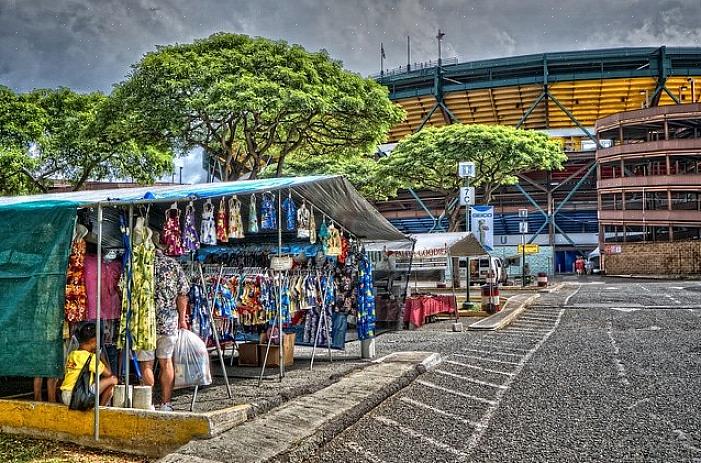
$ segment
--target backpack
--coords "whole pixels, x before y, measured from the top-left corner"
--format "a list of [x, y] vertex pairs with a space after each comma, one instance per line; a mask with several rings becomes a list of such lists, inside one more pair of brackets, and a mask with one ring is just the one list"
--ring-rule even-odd
[[90, 391], [90, 381], [91, 373], [89, 368], [91, 360], [93, 360], [93, 353], [88, 358], [81, 370], [79, 377], [74, 386], [72, 392], [71, 400], [68, 409], [84, 411], [94, 407], [95, 401], [95, 394]]

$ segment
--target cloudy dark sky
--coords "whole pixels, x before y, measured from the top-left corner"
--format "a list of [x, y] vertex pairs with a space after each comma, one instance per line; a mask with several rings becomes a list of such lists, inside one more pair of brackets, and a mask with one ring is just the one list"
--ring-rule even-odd
[[124, 78], [132, 64], [158, 44], [189, 41], [219, 31], [244, 33], [299, 43], [312, 50], [325, 48], [348, 68], [365, 75], [379, 71], [379, 43], [384, 42], [388, 67], [406, 64], [406, 35], [412, 36], [413, 61], [435, 59], [435, 37], [438, 27], [446, 32], [444, 56], [455, 56], [463, 60], [541, 52], [626, 46], [701, 45], [701, 0], [281, 0], [0, 0], [0, 83], [21, 91], [39, 87], [67, 86], [81, 91], [96, 90], [109, 91], [112, 84]]

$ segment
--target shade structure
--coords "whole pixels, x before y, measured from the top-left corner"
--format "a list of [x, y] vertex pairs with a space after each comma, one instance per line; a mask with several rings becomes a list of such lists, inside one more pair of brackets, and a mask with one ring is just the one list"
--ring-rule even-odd
[[10, 197], [0, 197], [0, 209], [22, 205], [26, 207], [37, 207], [50, 206], [54, 203], [63, 205], [70, 204], [76, 207], [94, 206], [100, 203], [105, 205], [136, 204], [204, 199], [224, 196], [257, 194], [269, 191], [291, 190], [297, 195], [319, 208], [322, 212], [338, 222], [351, 233], [364, 240], [393, 240], [406, 241], [407, 237], [388, 221], [342, 176], [308, 176], [304, 177], [277, 178], [188, 185], [161, 186], [115, 189]]
[[366, 249], [370, 251], [388, 251], [405, 254], [414, 254], [415, 257], [428, 256], [438, 256], [443, 255], [457, 257], [469, 257], [487, 255], [488, 253], [475, 237], [473, 234], [464, 232], [451, 232], [447, 233], [429, 233], [408, 235], [413, 242], [401, 241], [388, 241], [384, 242], [378, 241], [373, 242], [366, 245]]

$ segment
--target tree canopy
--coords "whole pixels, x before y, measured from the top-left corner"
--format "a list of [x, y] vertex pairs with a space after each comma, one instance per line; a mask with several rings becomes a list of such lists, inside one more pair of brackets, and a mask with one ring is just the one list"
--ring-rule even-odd
[[2, 169], [2, 194], [15, 194], [46, 190], [55, 180], [64, 180], [72, 184], [73, 189], [80, 189], [86, 181], [110, 178], [129, 178], [141, 183], [153, 182], [160, 176], [172, 170], [173, 153], [164, 146], [141, 143], [124, 131], [118, 114], [111, 113], [110, 98], [98, 92], [81, 94], [62, 87], [56, 90], [40, 89], [24, 94], [15, 94], [9, 89], [3, 87], [0, 91], [0, 165]]
[[220, 174], [223, 180], [234, 180], [246, 175], [255, 178], [267, 165], [275, 165], [276, 174], [281, 174], [288, 154], [320, 155], [347, 149], [369, 152], [383, 140], [390, 127], [402, 119], [403, 111], [388, 99], [386, 88], [371, 80], [346, 71], [324, 51], [312, 53], [297, 45], [234, 34], [219, 33], [193, 43], [163, 46], [145, 56], [133, 69], [129, 77], [116, 88], [113, 94], [121, 112], [128, 115], [127, 121], [132, 132], [145, 140], [163, 142], [182, 152], [201, 147], [208, 157], [221, 159], [223, 168]]
[[[344, 175], [365, 198], [372, 200], [385, 200], [391, 195], [396, 194], [397, 185], [382, 176], [378, 162], [372, 157], [351, 150], [350, 152], [342, 151], [321, 156], [311, 155], [304, 153], [293, 154], [287, 157], [282, 173], [284, 177], [318, 175]], [[277, 173], [273, 165], [261, 172], [263, 177], [274, 177]]]
[[380, 159], [380, 172], [382, 180], [400, 188], [425, 189], [435, 191], [446, 197], [446, 213], [452, 230], [456, 229], [460, 211], [456, 199], [463, 181], [457, 174], [459, 161], [473, 161], [476, 166], [476, 177], [470, 180], [471, 186], [482, 187], [485, 203], [489, 203], [495, 190], [500, 186], [518, 183], [518, 174], [532, 170], [560, 170], [567, 158], [560, 145], [543, 133], [531, 130], [524, 130], [498, 125], [472, 125], [454, 124], [438, 128], [434, 127], [424, 129], [402, 140], [387, 158]]

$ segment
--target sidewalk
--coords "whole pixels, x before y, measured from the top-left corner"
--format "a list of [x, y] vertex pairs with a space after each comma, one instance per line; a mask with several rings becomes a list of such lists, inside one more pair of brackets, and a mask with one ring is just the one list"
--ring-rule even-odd
[[261, 416], [208, 440], [193, 441], [160, 460], [165, 463], [206, 462], [224, 462], [247, 463], [275, 461], [295, 461], [327, 442], [334, 435], [352, 424], [369, 411], [410, 383], [418, 376], [440, 361], [438, 354], [425, 352], [407, 352], [389, 355], [361, 371], [349, 374], [336, 383], [312, 394], [299, 397]]

